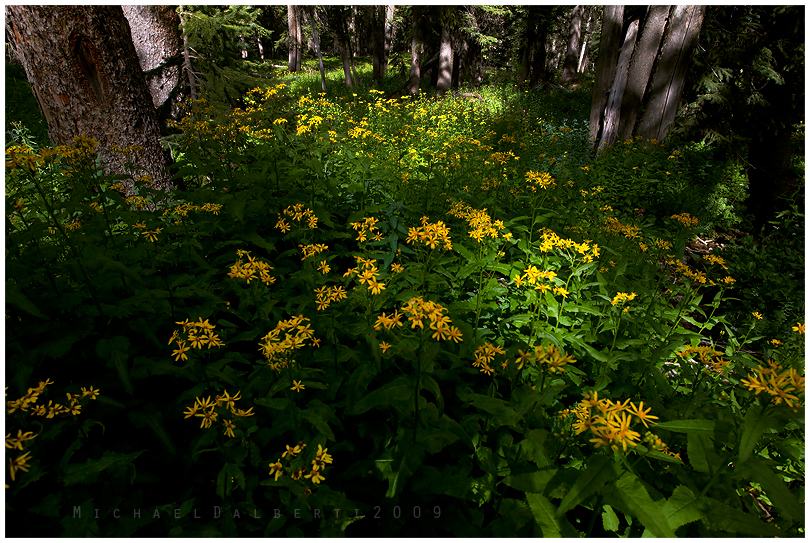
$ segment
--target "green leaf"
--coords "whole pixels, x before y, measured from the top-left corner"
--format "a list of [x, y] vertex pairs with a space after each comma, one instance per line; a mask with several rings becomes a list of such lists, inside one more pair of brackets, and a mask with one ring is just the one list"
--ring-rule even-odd
[[646, 489], [638, 477], [631, 473], [626, 472], [610, 486], [605, 499], [610, 500], [613, 505], [639, 519], [644, 526], [656, 537], [675, 537], [674, 533], [664, 518], [661, 509], [658, 504], [651, 499]]
[[103, 339], [98, 342], [96, 346], [96, 354], [103, 360], [107, 361], [107, 366], [115, 369], [122, 383], [127, 394], [131, 395], [135, 392], [130, 379], [126, 363], [128, 358], [129, 346], [129, 340], [122, 336], [117, 336], [111, 339]]
[[762, 415], [762, 410], [751, 408], [746, 412], [740, 444], [740, 450], [738, 459], [738, 463], [741, 464], [747, 460], [751, 455], [758, 441], [766, 429], [776, 426], [774, 419]]
[[672, 529], [675, 530], [681, 526], [693, 522], [702, 518], [702, 512], [699, 506], [700, 502], [695, 497], [693, 491], [682, 485], [678, 485], [672, 495], [661, 508], [664, 516]]
[[6, 281], [6, 289], [5, 293], [6, 297], [6, 304], [10, 304], [36, 317], [43, 319], [49, 318], [42, 313], [41, 313], [34, 303], [29, 300], [23, 293], [18, 290], [15, 284], [8, 281]]
[[687, 452], [690, 465], [696, 470], [703, 473], [709, 473], [710, 469], [709, 462], [707, 457], [709, 453], [710, 448], [713, 449], [713, 444], [710, 437], [690, 433], [688, 436]]
[[90, 484], [94, 483], [99, 473], [113, 467], [122, 466], [131, 466], [133, 460], [146, 450], [142, 450], [127, 454], [116, 453], [105, 451], [100, 459], [96, 460], [89, 460], [81, 464], [77, 464], [69, 465], [66, 469], [62, 481], [65, 486], [69, 486], [77, 484]]
[[329, 439], [335, 442], [335, 436], [325, 419], [319, 415], [307, 409], [302, 411], [301, 412], [301, 416], [315, 427], [318, 431]]
[[615, 513], [610, 505], [605, 504], [603, 507], [602, 519], [603, 523], [603, 527], [606, 531], [610, 531], [617, 532], [619, 528], [619, 520]]
[[675, 432], [699, 435], [713, 435], [715, 431], [715, 421], [703, 420], [682, 420], [676, 421], [665, 422], [657, 424], [657, 427], [663, 429]]
[[562, 537], [562, 528], [561, 524], [565, 519], [565, 517], [558, 518], [554, 507], [543, 494], [527, 493], [526, 498], [535, 520], [541, 529], [543, 537]]
[[752, 459], [741, 466], [741, 470], [747, 474], [751, 480], [759, 483], [762, 489], [775, 507], [782, 513], [789, 522], [800, 521], [804, 522], [804, 507], [799, 501], [790, 491], [784, 482], [781, 476], [768, 467], [764, 461], [757, 459]]
[[582, 472], [560, 504], [557, 511], [558, 516], [580, 504], [583, 500], [601, 489], [607, 481], [616, 475], [615, 468], [612, 459], [601, 455], [595, 455], [590, 458], [590, 465]]
[[708, 497], [703, 497], [700, 501], [700, 505], [703, 515], [711, 529], [720, 532], [727, 532], [738, 533], [746, 536], [787, 537], [786, 533], [762, 521], [757, 515], [747, 514], [738, 509]]
[[347, 414], [354, 415], [358, 415], [376, 407], [384, 405], [389, 405], [395, 401], [403, 401], [413, 398], [414, 389], [414, 385], [409, 377], [401, 376], [369, 394], [360, 400], [354, 405], [347, 409]]

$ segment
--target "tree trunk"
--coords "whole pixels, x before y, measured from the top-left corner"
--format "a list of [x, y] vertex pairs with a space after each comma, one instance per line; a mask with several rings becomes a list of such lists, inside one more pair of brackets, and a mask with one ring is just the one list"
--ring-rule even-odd
[[619, 139], [628, 139], [632, 137], [641, 104], [645, 94], [653, 67], [658, 54], [664, 30], [671, 6], [665, 5], [657, 5], [649, 7], [632, 59], [627, 78], [627, 83], [621, 105], [622, 112], [618, 130]]
[[657, 64], [655, 77], [652, 82], [650, 98], [644, 109], [638, 132], [645, 139], [654, 139], [661, 141], [666, 138], [670, 125], [674, 122], [685, 81], [686, 71], [697, 43], [705, 12], [706, 5], [695, 5], [685, 6], [679, 5], [672, 8], [666, 34], [664, 38], [660, 60]]
[[589, 61], [589, 38], [593, 15], [590, 9], [589, 12], [588, 16], [586, 20], [585, 30], [582, 36], [580, 55], [578, 61], [577, 73], [582, 73], [586, 71], [586, 68]]
[[289, 55], [288, 70], [291, 72], [296, 72], [301, 70], [303, 44], [302, 40], [301, 19], [300, 6], [288, 5], [287, 8], [289, 40]]
[[384, 51], [382, 75], [384, 76], [389, 62], [390, 53], [392, 48], [394, 37], [394, 21], [395, 5], [387, 5], [385, 12], [384, 41]]
[[141, 68], [145, 75], [154, 106], [157, 110], [163, 133], [167, 133], [164, 123], [169, 117], [176, 120], [179, 113], [179, 104], [185, 94], [181, 82], [182, 56], [183, 50], [179, 16], [172, 6], [122, 5], [123, 13], [129, 23], [132, 38]]
[[317, 56], [319, 63], [319, 68], [321, 76], [322, 89], [325, 94], [327, 91], [325, 73], [320, 45], [320, 40], [317, 28], [317, 22], [315, 8], [313, 5], [310, 12], [312, 28], [313, 28], [313, 38]]
[[[159, 144], [160, 133], [153, 102], [132, 41], [130, 28], [120, 6], [6, 6], [6, 22], [9, 33], [40, 107], [48, 123], [50, 140], [68, 145], [74, 136], [83, 135], [91, 137], [99, 142], [98, 152], [102, 158], [105, 173], [138, 177], [148, 173], [156, 188], [167, 188], [172, 184], [167, 169], [167, 159]], [[139, 145], [140, 150], [134, 152], [134, 161], [143, 172], [130, 172], [125, 165], [129, 157], [113, 149]], [[130, 189], [134, 182], [131, 178], [121, 182]]]
[[451, 37], [449, 15], [448, 11], [453, 8], [449, 7], [442, 7], [441, 23], [442, 27], [441, 32], [441, 39], [439, 59], [439, 71], [436, 86], [436, 90], [437, 96], [442, 97], [450, 89], [451, 85], [453, 61], [453, 51], [450, 38]]
[[566, 84], [574, 80], [577, 73], [579, 57], [581, 38], [583, 6], [577, 5], [573, 10], [568, 46], [560, 82]]
[[420, 50], [422, 46], [420, 36], [420, 18], [422, 11], [421, 5], [413, 5], [413, 20], [411, 52], [412, 52], [410, 77], [407, 88], [409, 94], [414, 95], [418, 93], [421, 79], [420, 60]]
[[626, 87], [630, 62], [635, 47], [639, 21], [634, 19], [630, 24], [626, 32], [625, 37], [619, 56], [614, 80], [611, 87], [604, 117], [602, 134], [598, 147], [600, 148], [613, 145], [617, 138], [621, 112], [621, 106]]
[[607, 5], [604, 9], [599, 55], [597, 60], [596, 73], [589, 123], [589, 138], [591, 145], [595, 145], [601, 134], [603, 115], [616, 70], [622, 35], [622, 26], [624, 11], [624, 6], [618, 5]]
[[521, 62], [521, 67], [518, 79], [518, 84], [521, 85], [528, 80], [530, 71], [532, 54], [535, 47], [537, 21], [535, 15], [535, 7], [531, 5], [528, 9], [527, 20], [527, 26], [523, 52]]
[[[193, 70], [191, 59], [190, 47], [188, 41], [185, 31], [182, 32], [183, 48], [183, 73], [185, 74], [188, 84], [189, 92], [192, 100], [197, 100], [197, 87], [198, 87], [196, 74]], [[178, 15], [182, 26], [185, 25], [183, 5], [178, 5]]]
[[538, 25], [537, 38], [533, 55], [531, 66], [530, 87], [534, 87], [539, 83], [548, 81], [547, 59], [546, 50], [546, 41], [548, 33], [548, 24], [546, 19], [542, 19]]

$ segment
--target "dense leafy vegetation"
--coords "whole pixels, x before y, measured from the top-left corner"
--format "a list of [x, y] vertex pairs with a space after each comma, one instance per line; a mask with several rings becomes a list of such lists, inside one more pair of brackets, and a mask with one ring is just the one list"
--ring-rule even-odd
[[782, 214], [767, 237], [721, 238], [739, 223], [738, 180], [702, 146], [683, 142], [622, 142], [596, 158], [587, 147], [587, 93], [519, 91], [505, 83], [480, 90], [480, 99], [391, 99], [369, 85], [335, 98], [311, 90], [317, 78], [279, 72], [275, 80], [246, 94], [239, 108], [221, 112], [202, 100], [187, 103], [187, 114], [169, 139], [180, 189], [168, 194], [154, 190], [132, 165], [139, 192], [125, 198], [116, 179], [101, 174], [90, 139], [54, 148], [34, 145], [20, 125], [6, 148], [6, 422], [11, 465], [6, 494], [8, 535], [123, 536], [533, 536], [799, 536], [804, 534], [804, 222], [799, 204]]

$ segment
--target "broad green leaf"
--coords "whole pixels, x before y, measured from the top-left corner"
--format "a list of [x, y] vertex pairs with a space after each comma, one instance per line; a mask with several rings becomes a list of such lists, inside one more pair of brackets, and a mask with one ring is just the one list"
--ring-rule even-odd
[[741, 471], [747, 473], [750, 479], [760, 484], [762, 489], [775, 507], [783, 514], [789, 522], [800, 521], [804, 522], [804, 507], [790, 491], [784, 482], [781, 476], [768, 467], [764, 461], [757, 459], [752, 459], [741, 466]]
[[708, 456], [708, 450], [711, 445], [711, 439], [706, 436], [698, 435], [691, 433], [687, 436], [688, 438], [687, 451], [689, 462], [694, 469], [703, 473], [709, 473], [710, 471]]
[[646, 489], [641, 482], [638, 477], [626, 471], [619, 479], [609, 486], [605, 494], [606, 498], [612, 505], [638, 518], [645, 527], [657, 537], [675, 537], [674, 533], [664, 518], [661, 509], [658, 504], [651, 499]]
[[572, 487], [562, 501], [557, 510], [557, 515], [561, 515], [581, 503], [583, 500], [601, 489], [607, 481], [616, 475], [614, 465], [612, 459], [602, 455], [595, 455], [590, 457], [590, 464], [579, 476]]
[[562, 532], [561, 521], [565, 521], [565, 517], [558, 518], [554, 507], [543, 494], [527, 493], [526, 498], [535, 520], [542, 530], [543, 537], [562, 537]]
[[43, 319], [48, 319], [36, 306], [36, 305], [14, 286], [10, 286], [9, 281], [7, 281], [5, 294], [6, 298], [6, 304], [10, 304], [36, 317]]
[[524, 492], [543, 493], [551, 479], [557, 474], [557, 470], [542, 470], [529, 473], [522, 473], [518, 475], [511, 475], [504, 478], [503, 483], [513, 488]]
[[122, 383], [127, 394], [132, 395], [134, 390], [129, 374], [126, 362], [128, 358], [129, 346], [129, 340], [122, 336], [117, 336], [111, 339], [103, 339], [98, 342], [96, 346], [96, 353], [101, 359], [106, 361], [106, 365], [115, 369]]
[[619, 520], [615, 513], [610, 505], [605, 504], [603, 507], [602, 519], [603, 523], [603, 527], [606, 531], [610, 531], [617, 532], [619, 528]]
[[704, 518], [711, 529], [715, 531], [737, 533], [747, 537], [755, 536], [778, 537], [787, 537], [786, 533], [764, 522], [756, 514], [747, 514], [740, 510], [708, 497], [703, 497], [699, 502]]
[[683, 485], [678, 485], [672, 495], [661, 508], [664, 516], [672, 529], [675, 530], [681, 526], [702, 518], [702, 512], [699, 506], [699, 502], [695, 497], [692, 491]]
[[750, 408], [746, 413], [744, 422], [742, 435], [740, 443], [740, 450], [738, 460], [739, 465], [744, 463], [751, 455], [757, 443], [765, 430], [771, 427], [775, 427], [775, 421], [770, 417], [763, 416], [761, 410]]
[[96, 460], [89, 460], [81, 464], [74, 464], [66, 467], [62, 482], [65, 486], [69, 486], [77, 484], [91, 484], [95, 482], [99, 473], [113, 467], [122, 466], [128, 466], [132, 465], [132, 461], [145, 451], [143, 450], [127, 454], [116, 453], [105, 451], [100, 459]]
[[303, 418], [312, 424], [314, 428], [329, 439], [335, 442], [335, 436], [325, 419], [318, 414], [308, 409], [300, 411], [300, 413]]
[[393, 381], [372, 392], [360, 400], [353, 406], [346, 410], [349, 415], [357, 415], [365, 412], [382, 405], [389, 405], [395, 401], [403, 401], [413, 398], [414, 390], [414, 385], [411, 378], [405, 376], [401, 376]]
[[700, 435], [713, 435], [715, 430], [715, 421], [703, 420], [681, 420], [679, 421], [670, 421], [657, 424], [657, 427], [663, 429], [676, 432]]

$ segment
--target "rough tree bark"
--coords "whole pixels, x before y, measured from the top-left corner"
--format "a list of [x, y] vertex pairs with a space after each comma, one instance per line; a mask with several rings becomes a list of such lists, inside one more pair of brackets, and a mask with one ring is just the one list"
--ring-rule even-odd
[[393, 45], [394, 35], [394, 21], [395, 5], [387, 5], [385, 11], [384, 40], [384, 53], [382, 74], [384, 77], [389, 61], [390, 53]]
[[301, 70], [301, 66], [303, 49], [301, 22], [301, 14], [299, 6], [292, 5], [288, 5], [287, 10], [289, 39], [289, 53], [288, 70], [292, 72], [296, 72]]
[[[190, 95], [193, 100], [197, 100], [197, 90], [198, 86], [197, 81], [197, 75], [193, 70], [191, 59], [191, 54], [186, 33], [183, 30], [182, 34], [183, 46], [183, 73], [185, 74], [187, 81]], [[178, 11], [179, 19], [183, 27], [185, 25], [183, 5], [178, 5]]]
[[560, 80], [562, 84], [567, 84], [574, 80], [577, 73], [581, 39], [581, 35], [583, 16], [583, 6], [577, 4], [573, 9], [568, 45], [564, 63], [562, 75]]
[[[5, 6], [7, 32], [20, 59], [40, 107], [48, 123], [50, 140], [68, 145], [74, 136], [83, 135], [91, 137], [100, 143], [98, 149], [105, 173], [138, 176], [149, 174], [156, 188], [168, 188], [171, 184], [166, 157], [159, 144], [160, 131], [153, 103], [132, 40], [129, 26], [120, 6]], [[134, 152], [134, 161], [142, 171], [130, 172], [125, 165], [128, 157], [113, 149], [136, 145], [141, 149]], [[130, 190], [134, 182], [131, 178], [121, 182]]]
[[413, 21], [411, 47], [412, 56], [411, 61], [411, 65], [410, 78], [407, 84], [407, 90], [409, 94], [414, 95], [418, 93], [421, 79], [420, 60], [420, 54], [422, 46], [420, 32], [420, 19], [422, 12], [422, 7], [419, 5], [413, 5]]
[[451, 88], [453, 60], [453, 51], [451, 43], [451, 36], [449, 16], [449, 11], [452, 7], [443, 6], [441, 9], [441, 39], [439, 59], [439, 68], [438, 79], [436, 85], [436, 92], [439, 97], [443, 96]]
[[596, 67], [596, 72], [589, 123], [589, 139], [592, 146], [598, 142], [601, 132], [603, 115], [616, 70], [616, 66], [621, 46], [624, 6], [618, 5], [610, 5], [604, 7], [604, 12], [600, 42], [599, 54]]
[[141, 5], [122, 5], [123, 13], [129, 23], [132, 38], [141, 68], [145, 73], [153, 103], [157, 111], [162, 130], [166, 130], [165, 121], [170, 118], [177, 120], [179, 112], [179, 104], [185, 94], [181, 78], [183, 45], [180, 29], [180, 19], [173, 6]]
[[619, 56], [614, 80], [610, 90], [606, 108], [604, 115], [602, 134], [599, 141], [599, 148], [612, 145], [617, 139], [621, 110], [622, 101], [627, 83], [630, 62], [634, 51], [639, 24], [639, 20], [635, 19], [628, 26]]
[[644, 139], [655, 139], [662, 141], [667, 135], [670, 125], [674, 122], [686, 78], [686, 71], [697, 43], [706, 9], [705, 5], [681, 5], [672, 7], [660, 57], [650, 91], [650, 98], [644, 109], [643, 115], [639, 123], [638, 132]]

